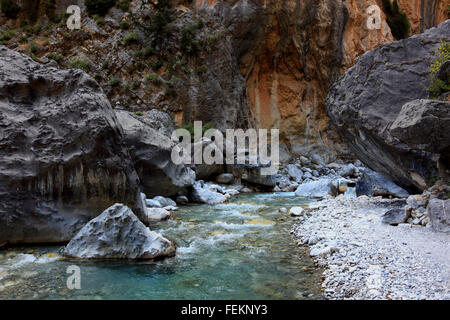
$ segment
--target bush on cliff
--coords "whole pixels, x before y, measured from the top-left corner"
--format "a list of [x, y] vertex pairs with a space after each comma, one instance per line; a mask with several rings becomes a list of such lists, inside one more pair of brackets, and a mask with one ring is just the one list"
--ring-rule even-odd
[[116, 0], [85, 0], [85, 3], [86, 9], [89, 15], [91, 15], [91, 16], [96, 14], [100, 16], [104, 16], [109, 10], [112, 7], [116, 4]]
[[408, 18], [406, 14], [400, 10], [397, 0], [392, 1], [390, 0], [383, 0], [383, 8], [385, 13], [387, 17], [387, 22], [395, 39], [399, 40], [409, 37], [410, 25]]
[[439, 48], [436, 53], [437, 58], [433, 60], [431, 64], [431, 79], [429, 88], [427, 90], [429, 93], [431, 98], [436, 99], [442, 94], [446, 92], [450, 91], [450, 84], [445, 82], [437, 77], [437, 74], [439, 70], [444, 63], [445, 62], [450, 60], [450, 42], [443, 42]]
[[1, 0], [0, 5], [1, 12], [8, 18], [12, 19], [16, 19], [21, 9], [21, 8], [15, 1], [11, 0]]

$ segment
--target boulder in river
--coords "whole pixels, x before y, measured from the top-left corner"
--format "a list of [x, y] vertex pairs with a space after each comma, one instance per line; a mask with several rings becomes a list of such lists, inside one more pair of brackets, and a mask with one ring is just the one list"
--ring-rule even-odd
[[210, 204], [219, 204], [227, 201], [227, 197], [225, 195], [218, 192], [209, 187], [209, 185], [204, 183], [203, 181], [197, 181], [193, 184], [192, 189], [192, 193], [191, 195], [194, 202]]
[[120, 204], [115, 204], [106, 210], [100, 215], [85, 225], [68, 244], [64, 250], [64, 255], [68, 257], [86, 259], [151, 259], [174, 255], [176, 250], [174, 244], [159, 234], [152, 231], [139, 220], [127, 206]]
[[[448, 133], [449, 107], [436, 109], [438, 104], [419, 102], [428, 106], [418, 108], [414, 116], [408, 117], [406, 136], [394, 125], [399, 116], [405, 120], [404, 116], [408, 114], [406, 104], [418, 99], [425, 99], [429, 96], [426, 89], [429, 85], [430, 65], [443, 41], [450, 42], [450, 19], [437, 26], [422, 33], [400, 41], [385, 44], [363, 54], [352, 68], [348, 69], [344, 76], [332, 86], [327, 99], [327, 111], [336, 128], [351, 150], [365, 165], [389, 178], [397, 184], [410, 192], [424, 190], [432, 185], [438, 173], [438, 159], [448, 152], [448, 147], [442, 148], [445, 137], [436, 141], [428, 138]], [[419, 142], [428, 139], [424, 146]], [[427, 128], [420, 127], [427, 122]], [[438, 113], [442, 116], [432, 116]]]
[[146, 221], [145, 207], [140, 196], [139, 179], [124, 141], [122, 129], [112, 108], [100, 86], [87, 74], [77, 69], [63, 70], [38, 63], [27, 56], [0, 45], [0, 242], [19, 243], [47, 243], [68, 241], [90, 220], [115, 203], [120, 202], [129, 206], [142, 221]]
[[147, 208], [148, 220], [150, 222], [156, 222], [168, 219], [171, 215], [170, 211], [169, 211], [164, 208]]

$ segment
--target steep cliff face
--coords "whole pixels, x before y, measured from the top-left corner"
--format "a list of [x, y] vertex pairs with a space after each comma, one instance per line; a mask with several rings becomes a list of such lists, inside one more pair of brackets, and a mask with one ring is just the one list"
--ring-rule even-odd
[[406, 13], [409, 19], [411, 26], [411, 30], [412, 34], [422, 33], [426, 30], [443, 22], [449, 18], [448, 7], [450, 6], [450, 2], [447, 0], [398, 0], [399, 8]]

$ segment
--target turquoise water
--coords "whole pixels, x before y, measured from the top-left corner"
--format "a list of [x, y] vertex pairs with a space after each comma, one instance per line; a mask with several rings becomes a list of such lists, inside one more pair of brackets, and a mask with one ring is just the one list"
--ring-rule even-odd
[[[315, 268], [305, 249], [297, 246], [289, 232], [294, 220], [286, 214], [278, 213], [278, 208], [307, 204], [307, 200], [295, 197], [293, 193], [274, 194], [245, 194], [237, 196], [228, 203], [214, 206], [198, 205], [184, 207], [177, 211], [173, 219], [152, 225], [151, 229], [156, 230], [177, 243], [177, 257], [154, 262], [103, 262], [64, 260], [56, 254], [62, 247], [47, 247], [17, 248], [0, 251], [0, 299], [318, 299], [322, 297], [320, 287], [320, 270]], [[81, 271], [81, 290], [69, 290], [66, 285], [67, 275], [66, 270], [69, 265], [78, 265]]]

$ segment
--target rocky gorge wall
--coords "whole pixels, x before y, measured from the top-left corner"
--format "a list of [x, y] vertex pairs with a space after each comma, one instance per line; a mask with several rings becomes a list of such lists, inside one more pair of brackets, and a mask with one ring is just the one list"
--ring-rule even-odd
[[[59, 65], [66, 66], [76, 59], [88, 62], [88, 72], [95, 77], [105, 91], [113, 106], [134, 111], [144, 111], [155, 108], [172, 114], [179, 124], [188, 124], [196, 120], [213, 123], [217, 128], [244, 127], [279, 128], [283, 140], [294, 153], [318, 153], [327, 159], [349, 153], [330, 124], [325, 108], [325, 99], [330, 87], [355, 61], [362, 53], [394, 40], [384, 15], [381, 11], [381, 28], [372, 30], [367, 29], [367, 7], [376, 4], [382, 8], [382, 0], [307, 0], [303, 1], [285, 0], [197, 0], [193, 1], [173, 1], [172, 21], [166, 28], [170, 30], [164, 49], [153, 46], [154, 35], [150, 35], [139, 29], [121, 29], [120, 24], [124, 21], [132, 23], [132, 17], [138, 17], [143, 24], [149, 24], [145, 17], [155, 13], [147, 7], [141, 7], [141, 1], [131, 1], [129, 13], [113, 7], [107, 16], [97, 21], [83, 14], [83, 29], [68, 32], [64, 25], [53, 26], [45, 33], [38, 33], [34, 41], [40, 46], [34, 56], [46, 63], [46, 53], [62, 54]], [[414, 34], [438, 24], [447, 18], [448, 0], [399, 1], [398, 6], [407, 13]], [[199, 45], [195, 52], [186, 52], [181, 40], [187, 27], [192, 27], [193, 41]], [[56, 0], [55, 11], [60, 15], [69, 4], [78, 4], [84, 9], [83, 0]], [[16, 50], [26, 52], [31, 44], [10, 41], [9, 46]], [[136, 31], [138, 42], [123, 45], [124, 36]], [[137, 54], [150, 46], [160, 53], [142, 57]], [[38, 20], [43, 26], [46, 22], [44, 3], [41, 3]], [[21, 22], [6, 20], [6, 26], [17, 29]], [[201, 28], [193, 28], [200, 19], [203, 23]], [[114, 79], [119, 79], [120, 85], [111, 85]]]

